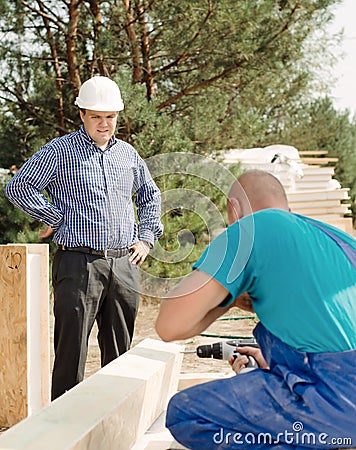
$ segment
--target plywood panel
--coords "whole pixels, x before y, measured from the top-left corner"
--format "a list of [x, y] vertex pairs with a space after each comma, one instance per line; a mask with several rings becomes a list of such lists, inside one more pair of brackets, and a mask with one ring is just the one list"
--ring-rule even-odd
[[28, 411], [27, 398], [27, 331], [26, 278], [27, 266], [26, 262], [27, 251], [25, 246], [0, 246], [0, 364], [0, 426], [10, 427], [26, 416]]
[[11, 244], [0, 246], [0, 397], [0, 426], [8, 427], [12, 426], [21, 420], [49, 403], [50, 354], [49, 347], [49, 284], [48, 261], [48, 244]]

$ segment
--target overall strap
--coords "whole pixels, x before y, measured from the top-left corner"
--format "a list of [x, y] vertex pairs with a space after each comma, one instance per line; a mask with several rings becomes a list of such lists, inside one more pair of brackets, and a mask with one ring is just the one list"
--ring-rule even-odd
[[323, 231], [338, 244], [348, 258], [355, 269], [356, 269], [356, 250], [350, 245], [335, 234], [329, 229], [325, 227], [320, 223], [310, 219], [304, 216], [298, 216], [301, 217], [307, 222], [315, 226]]

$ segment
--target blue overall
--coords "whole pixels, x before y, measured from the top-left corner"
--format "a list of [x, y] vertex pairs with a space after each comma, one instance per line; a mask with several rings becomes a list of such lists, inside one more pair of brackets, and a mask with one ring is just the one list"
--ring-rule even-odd
[[190, 449], [202, 450], [219, 449], [324, 449], [356, 446], [356, 350], [328, 353], [309, 353], [296, 350], [280, 340], [259, 323], [253, 333], [271, 370], [258, 369], [228, 378], [198, 385], [182, 391], [175, 395], [171, 400], [168, 407], [166, 424], [176, 440]]

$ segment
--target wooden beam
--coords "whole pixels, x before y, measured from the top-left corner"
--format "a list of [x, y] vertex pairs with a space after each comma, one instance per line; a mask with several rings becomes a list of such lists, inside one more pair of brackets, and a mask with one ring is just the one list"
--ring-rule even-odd
[[335, 171], [333, 167], [318, 167], [314, 165], [309, 166], [305, 165], [302, 165], [302, 169], [304, 176], [311, 174], [319, 174], [330, 175], [330, 176], [334, 175]]
[[335, 207], [309, 208], [305, 206], [296, 210], [295, 208], [291, 208], [292, 212], [296, 212], [299, 214], [308, 216], [312, 215], [314, 216], [332, 214], [339, 214], [341, 218], [342, 216], [347, 214], [351, 214], [351, 210], [348, 207], [352, 205], [339, 205]]
[[298, 151], [299, 155], [307, 156], [320, 155], [324, 155], [328, 154], [328, 151], [326, 150], [312, 150], [310, 151]]
[[142, 438], [129, 450], [182, 450], [187, 448], [178, 443], [173, 437], [169, 431], [165, 426], [166, 411], [164, 411], [152, 425]]
[[[311, 208], [320, 209], [326, 207], [336, 207], [340, 206], [340, 200], [334, 199], [329, 200], [310, 201], [300, 202], [289, 202], [289, 203], [293, 212], [294, 211], [301, 209], [313, 209]], [[348, 204], [347, 204], [348, 207], [352, 205]]]
[[54, 401], [47, 407], [16, 425], [0, 437], [0, 450], [94, 450], [103, 449], [108, 450], [129, 449], [138, 441], [157, 418], [166, 408], [169, 398], [177, 390], [180, 370], [183, 355], [181, 346], [150, 339], [145, 340]]
[[297, 202], [306, 201], [330, 200], [333, 199], [341, 199], [339, 200], [349, 199], [349, 188], [343, 188], [335, 190], [315, 190], [307, 191], [289, 192], [287, 193], [288, 201], [290, 202], [299, 201]]
[[313, 165], [315, 164], [320, 165], [326, 165], [330, 163], [333, 163], [338, 162], [338, 158], [336, 157], [302, 157], [301, 160], [303, 163]]

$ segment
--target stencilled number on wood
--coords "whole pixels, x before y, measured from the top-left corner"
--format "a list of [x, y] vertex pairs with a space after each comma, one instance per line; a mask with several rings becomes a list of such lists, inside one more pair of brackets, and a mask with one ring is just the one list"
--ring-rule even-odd
[[22, 255], [18, 252], [14, 252], [16, 253], [10, 253], [6, 256], [6, 260], [8, 264], [8, 268], [13, 270], [17, 270], [20, 268], [22, 260]]

